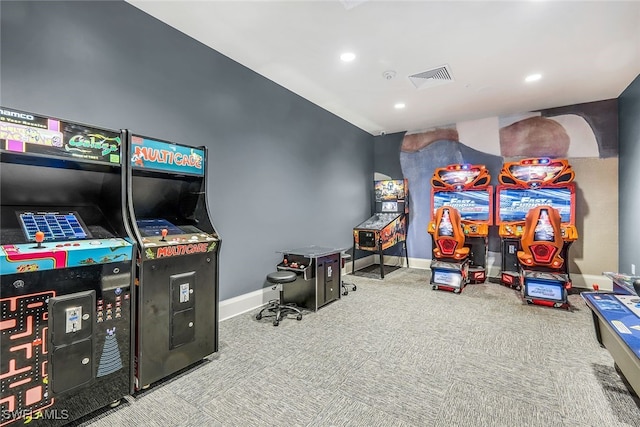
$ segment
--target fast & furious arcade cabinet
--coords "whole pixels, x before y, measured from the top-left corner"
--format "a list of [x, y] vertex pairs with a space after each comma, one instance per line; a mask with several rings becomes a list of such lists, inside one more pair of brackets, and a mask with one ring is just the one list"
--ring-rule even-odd
[[[380, 258], [380, 276], [384, 280], [384, 255], [383, 251], [402, 242], [406, 261], [408, 266], [408, 258], [406, 244], [406, 235], [408, 216], [408, 190], [407, 179], [402, 180], [382, 180], [374, 182], [375, 200], [375, 214], [371, 217], [353, 229], [353, 243], [354, 251], [358, 250], [377, 252]], [[352, 264], [352, 275], [355, 268], [355, 255]]]
[[125, 218], [124, 177], [121, 164], [122, 133], [82, 125], [0, 107], [0, 193], [1, 197], [0, 260], [0, 405], [2, 426], [33, 423], [39, 426], [65, 424], [104, 406], [114, 405], [131, 392], [131, 354], [132, 258], [134, 246]]
[[491, 178], [489, 172], [484, 165], [454, 164], [435, 170], [431, 180], [431, 202], [432, 210], [431, 219], [427, 230], [433, 237], [436, 231], [436, 211], [440, 208], [446, 206], [458, 211], [464, 236], [464, 246], [469, 247], [469, 255], [464, 264], [447, 260], [433, 259], [431, 265], [431, 283], [433, 287], [458, 292], [468, 283], [483, 283], [486, 279], [486, 263], [488, 247], [488, 236], [489, 228], [493, 223], [493, 189], [490, 185]]
[[218, 350], [218, 265], [220, 240], [208, 213], [206, 198], [206, 148], [185, 146], [131, 134], [127, 131], [129, 168], [129, 213], [134, 233], [139, 246], [136, 269], [136, 282], [137, 304], [136, 308], [135, 387], [140, 389], [192, 365]]
[[[504, 164], [499, 177], [500, 184], [496, 191], [498, 209], [497, 218], [501, 240], [501, 284], [522, 290], [524, 299], [529, 303], [557, 306], [568, 306], [567, 291], [571, 286], [568, 268], [568, 252], [570, 245], [579, 237], [575, 224], [575, 173], [566, 159], [532, 158]], [[558, 216], [549, 209], [556, 210], [560, 218], [560, 229], [562, 244], [558, 254], [564, 261], [561, 268], [522, 268], [518, 258], [518, 252], [522, 251], [521, 240], [525, 231], [525, 221], [530, 210], [542, 206], [550, 207], [540, 211], [540, 217], [537, 222]]]

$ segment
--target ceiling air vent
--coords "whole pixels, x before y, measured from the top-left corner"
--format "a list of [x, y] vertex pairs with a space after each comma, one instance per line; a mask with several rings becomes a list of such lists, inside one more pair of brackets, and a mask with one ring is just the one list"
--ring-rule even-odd
[[410, 80], [416, 88], [420, 89], [424, 88], [437, 86], [454, 81], [449, 66], [446, 64], [436, 68], [412, 75], [408, 76]]

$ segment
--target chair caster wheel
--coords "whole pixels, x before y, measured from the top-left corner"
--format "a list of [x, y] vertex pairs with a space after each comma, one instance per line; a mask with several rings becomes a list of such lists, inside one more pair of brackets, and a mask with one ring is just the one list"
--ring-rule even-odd
[[296, 320], [300, 321], [301, 319], [302, 321], [302, 314], [298, 314], [296, 318]]
[[279, 321], [278, 320], [274, 320], [273, 322], [273, 326], [277, 326], [279, 325]]
[[461, 293], [461, 289], [459, 288], [456, 289], [455, 288], [453, 292], [456, 294], [460, 294]]
[[344, 291], [342, 294], [343, 296], [347, 296], [348, 295], [348, 291]]
[[437, 290], [438, 288], [438, 286], [434, 285], [432, 285], [432, 290]]
[[256, 320], [261, 320], [262, 316], [262, 314], [257, 314], [255, 317]]
[[353, 287], [352, 291], [355, 292], [357, 289], [356, 285], [353, 285]]
[[109, 404], [109, 408], [114, 408], [120, 405], [122, 401], [123, 400], [119, 399], [114, 401]]

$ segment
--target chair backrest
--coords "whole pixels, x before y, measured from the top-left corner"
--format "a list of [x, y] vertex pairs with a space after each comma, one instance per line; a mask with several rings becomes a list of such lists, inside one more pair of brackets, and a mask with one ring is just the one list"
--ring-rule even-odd
[[531, 267], [540, 266], [555, 269], [559, 269], [564, 265], [564, 260], [561, 255], [564, 244], [562, 237], [561, 222], [560, 213], [554, 208], [547, 205], [543, 205], [531, 209], [527, 214], [521, 238], [521, 245], [522, 249], [517, 255], [520, 262], [526, 267]]
[[449, 206], [442, 206], [436, 210], [434, 217], [435, 228], [433, 231], [434, 247], [433, 252], [435, 257], [439, 259], [444, 258], [452, 258], [457, 260], [461, 260], [469, 256], [469, 247], [464, 247], [465, 237], [461, 222], [461, 218], [457, 209]]

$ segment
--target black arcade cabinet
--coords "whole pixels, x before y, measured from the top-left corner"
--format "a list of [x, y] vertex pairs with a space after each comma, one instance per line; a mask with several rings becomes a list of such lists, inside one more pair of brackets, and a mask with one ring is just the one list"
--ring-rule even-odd
[[122, 136], [120, 132], [91, 127], [0, 107], [0, 314], [0, 426], [34, 423], [38, 426], [63, 425], [110, 404], [116, 404], [132, 391], [131, 330], [133, 240], [125, 219], [124, 176], [121, 163]]
[[136, 390], [145, 387], [199, 361], [218, 350], [218, 264], [220, 240], [209, 216], [206, 201], [206, 149], [202, 147], [195, 148], [135, 135], [128, 133], [129, 189], [129, 214], [139, 249], [136, 271], [137, 304], [136, 309], [136, 351], [135, 382]]

